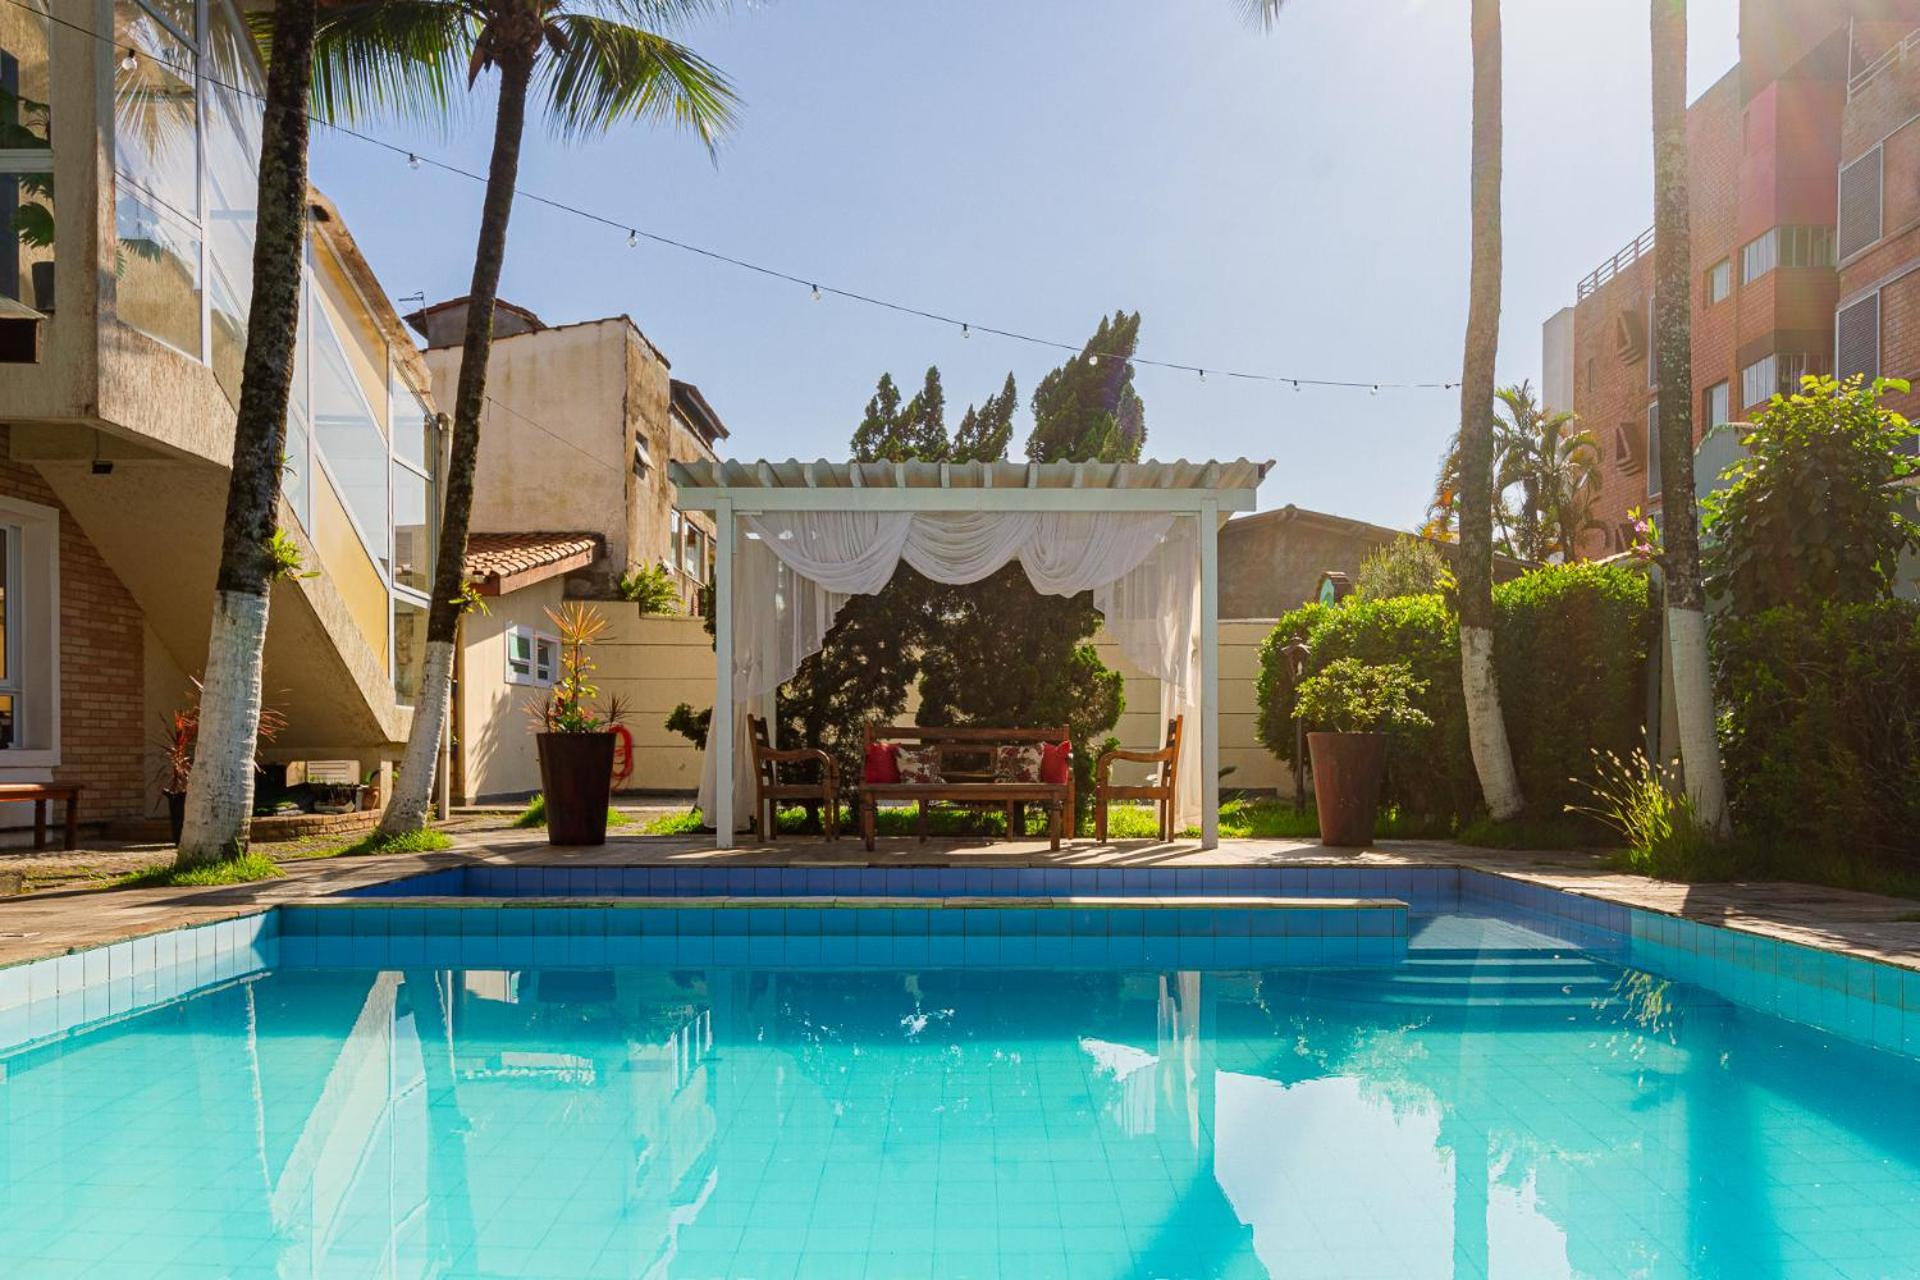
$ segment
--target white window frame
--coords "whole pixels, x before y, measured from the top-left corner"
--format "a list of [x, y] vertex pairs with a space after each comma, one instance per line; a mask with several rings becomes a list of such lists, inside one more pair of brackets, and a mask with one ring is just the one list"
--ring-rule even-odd
[[[1731, 420], [1730, 381], [1723, 379], [1705, 388], [1703, 406], [1704, 428], [1708, 430]], [[1718, 401], [1718, 416], [1716, 417], [1716, 392]]]
[[1732, 287], [1732, 270], [1730, 258], [1723, 257], [1706, 272], [1706, 304], [1712, 305], [1722, 301], [1731, 295]]
[[[510, 624], [504, 633], [504, 680], [509, 684], [549, 688], [557, 681], [560, 643], [558, 636], [519, 624]], [[527, 642], [527, 671], [516, 670], [515, 644], [522, 640]]]
[[1662, 492], [1660, 469], [1659, 408], [1660, 399], [1656, 398], [1648, 404], [1646, 412], [1645, 467], [1647, 479], [1647, 495], [1649, 499], [1660, 497]]
[[7, 633], [9, 679], [4, 690], [15, 694], [15, 746], [0, 750], [0, 778], [11, 781], [29, 780], [11, 771], [30, 770], [46, 781], [46, 771], [61, 764], [60, 721], [61, 696], [59, 512], [53, 507], [0, 496], [0, 523], [9, 529], [8, 569], [10, 594]]

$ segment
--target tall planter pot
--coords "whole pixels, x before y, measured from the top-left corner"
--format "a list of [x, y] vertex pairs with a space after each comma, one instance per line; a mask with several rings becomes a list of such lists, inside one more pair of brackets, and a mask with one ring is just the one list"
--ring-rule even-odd
[[547, 820], [548, 842], [556, 846], [597, 845], [605, 843], [607, 814], [610, 799], [616, 734], [608, 733], [541, 733], [536, 735]]
[[1364, 847], [1373, 843], [1386, 751], [1386, 734], [1371, 732], [1357, 733], [1311, 732], [1306, 735], [1312, 763], [1314, 789], [1322, 843], [1329, 846]]
[[184, 791], [170, 791], [162, 793], [166, 803], [171, 840], [176, 848], [179, 844], [183, 835], [186, 795]]

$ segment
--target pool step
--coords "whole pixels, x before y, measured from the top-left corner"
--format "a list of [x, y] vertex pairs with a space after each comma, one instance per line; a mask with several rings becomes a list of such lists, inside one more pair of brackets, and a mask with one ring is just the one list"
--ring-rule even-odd
[[1494, 1009], [1567, 1010], [1588, 1008], [1614, 994], [1619, 971], [1583, 956], [1519, 949], [1484, 951], [1440, 949], [1411, 951], [1402, 963], [1388, 968], [1325, 970], [1314, 975], [1314, 992], [1358, 1003], [1455, 1009]]

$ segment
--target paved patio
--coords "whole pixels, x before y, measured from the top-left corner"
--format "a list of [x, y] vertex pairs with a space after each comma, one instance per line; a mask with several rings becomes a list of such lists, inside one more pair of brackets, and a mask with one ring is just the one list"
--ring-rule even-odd
[[985, 843], [975, 839], [883, 839], [871, 855], [853, 838], [830, 844], [803, 836], [717, 851], [710, 836], [613, 836], [595, 848], [550, 848], [539, 829], [457, 836], [454, 851], [427, 855], [345, 856], [291, 863], [277, 880], [216, 889], [57, 890], [0, 900], [0, 964], [9, 964], [170, 928], [227, 918], [274, 904], [309, 900], [409, 874], [476, 861], [508, 865], [953, 865], [1108, 866], [1447, 865], [1473, 868], [1600, 899], [1920, 970], [1920, 902], [1787, 882], [1745, 882], [1692, 886], [1657, 881], [1612, 870], [1599, 855], [1577, 852], [1487, 850], [1441, 841], [1388, 841], [1363, 851], [1331, 849], [1309, 840], [1228, 840], [1209, 852], [1192, 842], [1127, 841], [1101, 845], [1082, 840], [1054, 854], [1043, 841]]

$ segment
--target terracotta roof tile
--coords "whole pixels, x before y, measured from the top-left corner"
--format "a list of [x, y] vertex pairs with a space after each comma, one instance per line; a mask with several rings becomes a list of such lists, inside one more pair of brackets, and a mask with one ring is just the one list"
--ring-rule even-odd
[[581, 532], [546, 532], [500, 533], [476, 532], [470, 533], [465, 561], [466, 576], [477, 583], [484, 594], [494, 594], [588, 565], [598, 556], [601, 546], [600, 535]]

